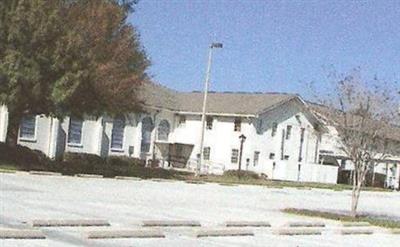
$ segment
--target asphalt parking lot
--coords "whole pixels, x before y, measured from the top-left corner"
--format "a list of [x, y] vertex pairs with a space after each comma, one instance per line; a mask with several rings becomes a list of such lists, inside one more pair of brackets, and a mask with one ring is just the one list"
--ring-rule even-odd
[[[303, 190], [292, 188], [269, 188], [258, 186], [224, 186], [217, 184], [191, 184], [176, 181], [122, 180], [103, 178], [83, 178], [63, 176], [51, 176], [31, 175], [24, 173], [0, 174], [0, 229], [38, 229], [46, 239], [1, 239], [0, 246], [350, 246], [397, 246], [400, 240], [400, 235], [388, 234], [385, 229], [375, 228], [372, 235], [339, 235], [336, 230], [341, 228], [340, 222], [302, 217], [284, 214], [278, 210], [289, 207], [342, 211], [348, 209], [350, 204], [350, 191], [336, 191], [315, 189]], [[91, 239], [87, 237], [89, 231], [112, 230], [146, 230], [142, 223], [147, 220], [192, 221], [200, 222], [202, 226], [188, 227], [152, 227], [164, 235], [164, 238], [131, 238]], [[360, 211], [400, 219], [400, 192], [363, 192], [360, 201]], [[227, 221], [260, 221], [269, 222], [272, 227], [243, 227], [254, 234], [248, 236], [196, 237], [196, 233], [200, 230], [226, 229], [223, 223]], [[274, 229], [282, 228], [289, 222], [322, 221], [327, 225], [323, 229], [321, 235], [291, 236], [274, 234]], [[109, 222], [109, 226], [69, 227], [46, 227], [32, 228], [30, 222], [44, 219], [64, 220], [95, 219]]]

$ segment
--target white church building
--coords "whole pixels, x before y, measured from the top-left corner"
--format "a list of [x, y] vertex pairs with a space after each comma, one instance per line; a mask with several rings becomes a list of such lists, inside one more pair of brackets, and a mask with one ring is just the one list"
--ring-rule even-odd
[[[268, 93], [210, 92], [208, 96], [207, 112], [204, 141], [204, 164], [201, 172], [219, 174], [227, 170], [238, 169], [240, 148], [240, 136], [244, 135], [246, 139], [244, 143], [241, 162], [243, 170], [250, 170], [266, 176], [271, 179], [331, 183], [337, 183], [338, 169], [345, 159], [338, 156], [332, 142], [336, 137], [331, 126], [326, 126], [304, 100], [298, 95], [279, 93]], [[119, 118], [103, 117], [99, 118], [87, 117], [80, 119], [67, 117], [63, 120], [41, 116], [26, 116], [21, 123], [18, 143], [33, 149], [39, 150], [52, 158], [60, 157], [66, 152], [78, 152], [95, 154], [101, 156], [122, 155], [149, 160], [158, 159], [160, 167], [174, 167], [192, 170], [196, 167], [200, 150], [201, 116], [203, 97], [202, 92], [178, 92], [156, 84], [146, 83], [138, 94], [144, 103], [143, 112], [129, 114]], [[399, 187], [400, 167], [400, 155], [396, 154], [384, 161], [389, 181]], [[5, 142], [7, 127], [7, 107], [0, 106], [0, 141]], [[325, 162], [328, 156], [337, 162]]]

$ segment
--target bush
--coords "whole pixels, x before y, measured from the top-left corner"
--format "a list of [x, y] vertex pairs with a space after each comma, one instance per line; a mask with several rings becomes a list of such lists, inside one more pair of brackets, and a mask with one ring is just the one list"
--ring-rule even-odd
[[224, 171], [223, 176], [228, 177], [239, 177], [245, 179], [259, 179], [260, 177], [257, 173], [250, 171], [246, 171], [240, 170], [242, 171], [234, 170], [226, 170], [228, 171]]
[[48, 158], [43, 152], [36, 150], [32, 150], [26, 147], [19, 145], [13, 147], [8, 145], [4, 143], [0, 143], [0, 162], [16, 166], [18, 169], [25, 170], [53, 170], [55, 165], [53, 161]]
[[97, 155], [85, 153], [78, 153], [66, 152], [64, 156], [62, 163], [62, 173], [73, 175], [74, 174], [84, 173], [89, 174], [95, 174], [104, 175], [106, 167], [106, 160]]
[[110, 177], [115, 176], [128, 176], [131, 172], [132, 168], [136, 167], [140, 168], [144, 168], [145, 164], [145, 161], [140, 159], [127, 157], [125, 156], [109, 156], [106, 160], [106, 165], [107, 171], [102, 175]]
[[159, 168], [153, 168], [145, 167], [145, 161], [140, 159], [123, 156], [110, 156], [107, 158], [103, 158], [97, 155], [85, 153], [78, 153], [66, 152], [61, 161], [54, 161], [48, 158], [44, 153], [21, 146], [11, 147], [3, 143], [0, 143], [0, 164], [10, 166], [22, 170], [38, 170], [58, 172], [68, 175], [73, 175], [82, 173], [89, 174], [99, 174], [107, 177], [122, 176], [132, 176], [144, 178], [153, 178], [180, 179], [191, 174], [189, 173]]

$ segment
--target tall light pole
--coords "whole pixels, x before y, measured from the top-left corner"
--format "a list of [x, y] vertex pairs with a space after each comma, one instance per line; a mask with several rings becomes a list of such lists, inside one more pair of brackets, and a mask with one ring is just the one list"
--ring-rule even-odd
[[208, 64], [207, 67], [205, 83], [204, 88], [204, 94], [202, 111], [201, 124], [201, 130], [200, 149], [200, 153], [199, 151], [200, 156], [197, 165], [197, 175], [199, 175], [201, 171], [201, 165], [202, 167], [204, 157], [203, 156], [204, 136], [205, 127], [206, 113], [207, 98], [209, 85], [210, 76], [212, 59], [212, 53], [214, 48], [221, 48], [223, 47], [222, 43], [212, 43], [209, 48]]

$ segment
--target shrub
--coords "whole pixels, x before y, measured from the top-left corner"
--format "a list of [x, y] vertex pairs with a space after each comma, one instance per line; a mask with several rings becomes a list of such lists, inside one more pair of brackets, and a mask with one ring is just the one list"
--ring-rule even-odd
[[239, 177], [245, 179], [259, 179], [260, 177], [257, 173], [250, 171], [246, 171], [230, 170], [226, 170], [228, 171], [224, 171], [223, 176], [228, 177]]
[[109, 156], [106, 160], [106, 168], [107, 168], [104, 174], [102, 175], [110, 177], [115, 176], [127, 176], [130, 174], [133, 167], [138, 167], [143, 168], [145, 165], [145, 161], [140, 159], [123, 156]]
[[66, 174], [76, 174], [80, 173], [95, 174], [103, 174], [106, 167], [106, 163], [104, 159], [99, 156], [94, 154], [84, 153], [78, 153], [66, 152], [63, 159], [62, 166], [62, 172]]
[[4, 143], [0, 143], [0, 161], [3, 163], [7, 163], [13, 165], [22, 170], [49, 170], [54, 168], [54, 162], [47, 157], [43, 152], [36, 150], [32, 150], [26, 147], [20, 145], [14, 146], [9, 146]]

